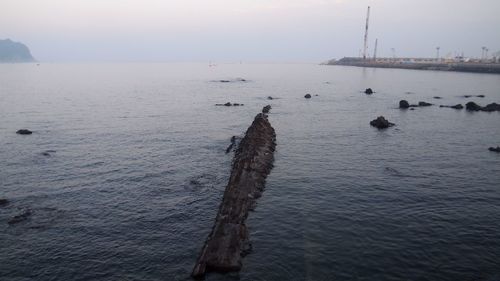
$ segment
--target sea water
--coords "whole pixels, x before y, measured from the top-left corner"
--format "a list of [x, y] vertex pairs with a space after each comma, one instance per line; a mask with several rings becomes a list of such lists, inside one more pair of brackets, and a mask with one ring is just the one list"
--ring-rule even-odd
[[[500, 75], [348, 67], [305, 64], [160, 64], [0, 64], [0, 196], [11, 202], [0, 209], [0, 280], [190, 280], [190, 272], [214, 221], [230, 172], [232, 153], [225, 153], [232, 136], [242, 136], [256, 114], [268, 103], [273, 107], [268, 117], [277, 134], [275, 166], [268, 178], [265, 191], [247, 220], [253, 249], [244, 259], [241, 273], [208, 274], [208, 280], [500, 280], [500, 154], [488, 151], [488, 147], [500, 145], [500, 113], [474, 112], [437, 107], [473, 101], [481, 105], [500, 101]], [[385, 130], [372, 128], [368, 122], [382, 115], [397, 125]], [[414, 104], [422, 100], [436, 105], [409, 110], [398, 110], [398, 102], [404, 99]], [[28, 209], [33, 213], [26, 221], [10, 225], [8, 220]], [[213, 106], [224, 102], [243, 103], [240, 107]], [[20, 128], [32, 129], [33, 135], [16, 135]], [[372, 96], [362, 93], [369, 86], [376, 92]], [[486, 95], [467, 98], [463, 95]]]

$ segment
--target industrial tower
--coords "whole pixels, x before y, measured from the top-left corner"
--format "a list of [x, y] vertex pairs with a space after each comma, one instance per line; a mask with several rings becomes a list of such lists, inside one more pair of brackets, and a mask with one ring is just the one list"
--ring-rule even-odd
[[364, 42], [363, 59], [366, 60], [367, 55], [367, 51], [368, 47], [367, 44], [368, 36], [369, 20], [370, 10], [370, 6], [368, 6], [366, 21], [365, 29]]

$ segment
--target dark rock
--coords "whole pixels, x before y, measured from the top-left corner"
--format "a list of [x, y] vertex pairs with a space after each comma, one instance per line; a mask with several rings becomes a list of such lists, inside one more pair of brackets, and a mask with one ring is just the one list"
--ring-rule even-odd
[[311, 95], [310, 94], [306, 94], [304, 97], [304, 98], [309, 99], [311, 98]]
[[482, 108], [482, 109], [480, 110], [489, 112], [496, 111], [500, 111], [500, 105], [496, 103], [493, 103], [489, 104]]
[[500, 153], [500, 146], [495, 147], [497, 148], [493, 147], [491, 147], [487, 150], [494, 152]]
[[224, 104], [215, 104], [215, 106], [228, 106], [226, 107], [233, 106], [241, 106], [245, 105], [241, 103], [236, 103], [230, 104], [232, 103], [228, 102]]
[[319, 94], [315, 94], [314, 96], [319, 96]]
[[16, 132], [18, 134], [24, 135], [28, 135], [32, 134], [32, 131], [31, 131], [27, 129], [21, 129]]
[[395, 125], [384, 118], [383, 116], [379, 116], [377, 119], [370, 121], [370, 125], [375, 127], [379, 129], [382, 129], [390, 127]]
[[481, 110], [481, 106], [480, 106], [473, 102], [469, 102], [467, 103], [466, 104], [466, 110], [471, 111], [477, 111]]
[[409, 106], [412, 108], [417, 107], [420, 105], [412, 104]]
[[421, 101], [418, 103], [418, 106], [424, 107], [428, 106], [432, 106], [433, 104]]
[[26, 209], [20, 214], [15, 216], [8, 221], [8, 224], [12, 225], [15, 224], [19, 223], [26, 220], [32, 215], [32, 211], [30, 209]]
[[266, 113], [265, 114], [269, 113], [269, 112], [271, 108], [271, 106], [270, 105], [266, 105], [262, 110], [262, 113]]
[[41, 155], [46, 156], [48, 157], [52, 155], [52, 153], [53, 153], [57, 152], [54, 150], [47, 150], [43, 152], [42, 151]]
[[465, 108], [460, 104], [458, 104], [456, 105], [451, 106], [447, 105], [441, 105], [438, 107], [443, 108], [443, 107], [446, 108], [461, 109]]
[[272, 96], [268, 96], [267, 99], [269, 100], [273, 100], [273, 97]]
[[368, 89], [365, 89], [364, 93], [370, 95], [374, 93], [372, 89], [370, 88], [366, 88]]
[[477, 95], [476, 97], [484, 98], [486, 96], [484, 95]]
[[442, 97], [436, 96], [432, 97], [435, 99], [442, 99]]
[[410, 110], [414, 110], [416, 109], [412, 107], [411, 109], [410, 107]]
[[209, 271], [227, 272], [240, 270], [242, 266], [242, 257], [249, 252], [249, 231], [245, 222], [251, 209], [255, 207], [256, 198], [260, 197], [265, 187], [265, 180], [273, 166], [276, 137], [275, 132], [268, 120], [266, 114], [259, 113], [255, 118], [252, 124], [248, 129], [240, 143], [233, 159], [231, 172], [214, 225], [199, 254], [191, 275], [196, 278], [202, 277]]
[[9, 201], [6, 199], [0, 199], [0, 207], [1, 207], [5, 206], [9, 204]]
[[407, 103], [409, 102], [405, 100], [401, 100], [399, 103], [399, 108], [406, 109], [410, 107], [409, 103]]
[[472, 96], [470, 95], [463, 95], [464, 98], [470, 98]]
[[213, 80], [210, 82], [228, 83], [235, 82], [247, 82], [247, 80], [242, 78], [236, 78], [234, 79], [227, 79]]

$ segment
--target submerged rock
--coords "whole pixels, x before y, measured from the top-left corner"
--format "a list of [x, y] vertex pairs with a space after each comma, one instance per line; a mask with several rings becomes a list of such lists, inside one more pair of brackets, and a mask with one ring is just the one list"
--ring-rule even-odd
[[375, 127], [379, 129], [382, 129], [390, 127], [395, 125], [395, 124], [390, 122], [383, 117], [384, 116], [379, 116], [377, 119], [370, 121], [370, 125]]
[[486, 96], [482, 94], [479, 95], [463, 95], [462, 97], [466, 98], [475, 97], [483, 98]]
[[1, 207], [5, 206], [9, 204], [9, 201], [6, 199], [0, 198], [0, 207]]
[[268, 96], [267, 99], [269, 100], [273, 100], [273, 97], [272, 96]]
[[418, 103], [418, 106], [423, 107], [430, 106], [434, 105], [433, 104], [421, 101]]
[[237, 82], [247, 82], [248, 80], [241, 78], [237, 78], [233, 79], [224, 79], [216, 80], [212, 80], [212, 82], [226, 83]]
[[236, 136], [232, 136], [230, 140], [230, 144], [226, 150], [226, 154], [230, 152], [231, 152], [232, 149], [236, 142]]
[[407, 103], [409, 102], [405, 100], [401, 100], [399, 103], [399, 108], [406, 109], [410, 107], [409, 103]]
[[365, 89], [364, 93], [370, 95], [374, 93], [374, 91], [370, 88], [366, 88], [368, 89]]
[[311, 98], [311, 95], [310, 94], [306, 94], [304, 97], [304, 98], [309, 99]]
[[432, 98], [437, 99], [441, 99], [443, 98], [439, 96], [435, 96]]
[[488, 150], [494, 152], [500, 153], [500, 146], [495, 147], [497, 148], [493, 147], [489, 147]]
[[16, 134], [24, 135], [28, 135], [32, 134], [32, 131], [31, 131], [27, 129], [21, 129], [17, 131]]
[[8, 224], [12, 225], [15, 224], [19, 223], [26, 220], [32, 215], [32, 211], [30, 209], [26, 209], [20, 214], [15, 216], [8, 221]]
[[451, 106], [447, 105], [441, 105], [438, 107], [443, 108], [443, 107], [446, 108], [461, 109], [465, 108], [460, 104], [458, 104], [456, 105]]

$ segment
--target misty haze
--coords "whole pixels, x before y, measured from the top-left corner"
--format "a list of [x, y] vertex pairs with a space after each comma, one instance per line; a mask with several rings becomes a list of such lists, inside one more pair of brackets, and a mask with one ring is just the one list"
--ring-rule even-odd
[[1, 0], [0, 5], [0, 250], [0, 281], [91, 280], [245, 280], [249, 281], [404, 280], [500, 281], [500, 26], [500, 1], [294, 0], [214, 0], [207, 1], [149, 0]]

